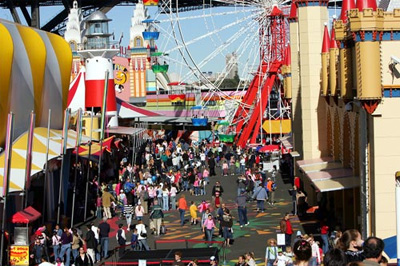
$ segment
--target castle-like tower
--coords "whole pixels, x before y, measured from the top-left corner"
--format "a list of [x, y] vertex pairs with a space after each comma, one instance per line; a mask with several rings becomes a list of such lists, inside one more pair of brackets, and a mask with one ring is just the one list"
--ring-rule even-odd
[[71, 81], [75, 79], [79, 72], [81, 66], [81, 62], [80, 56], [76, 53], [81, 48], [80, 46], [82, 43], [82, 30], [81, 25], [83, 18], [81, 10], [78, 6], [78, 2], [75, 0], [68, 16], [68, 18], [66, 26], [66, 30], [64, 34], [64, 38], [70, 45], [73, 55], [73, 59], [71, 73]]
[[156, 90], [155, 80], [155, 76], [151, 69], [148, 59], [150, 50], [150, 47], [154, 47], [154, 40], [145, 40], [142, 33], [150, 30], [149, 23], [144, 23], [148, 18], [147, 10], [142, 1], [139, 1], [136, 6], [131, 19], [130, 38], [130, 43], [131, 59], [129, 68], [130, 86], [131, 91], [130, 96], [130, 102], [137, 103], [146, 103], [146, 98], [147, 90]]
[[320, 77], [321, 65], [320, 52], [324, 26], [324, 22], [328, 21], [327, 0], [298, 0], [292, 8], [290, 19], [291, 54], [292, 68], [292, 97], [294, 122], [293, 129], [295, 140], [295, 149], [299, 152], [303, 159], [309, 159], [323, 156], [327, 153], [326, 140], [326, 128], [323, 122], [324, 117], [322, 113], [320, 101], [320, 93], [318, 89], [320, 85]]

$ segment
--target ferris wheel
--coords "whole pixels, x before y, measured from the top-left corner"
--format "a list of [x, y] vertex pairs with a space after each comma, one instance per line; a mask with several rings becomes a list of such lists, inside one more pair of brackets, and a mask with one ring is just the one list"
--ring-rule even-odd
[[[260, 119], [278, 119], [284, 116], [290, 116], [288, 105], [281, 97], [281, 91], [282, 85], [278, 78], [269, 86], [273, 87], [264, 101], [265, 109], [259, 108], [255, 101], [243, 101], [242, 98], [250, 88], [255, 91], [258, 98], [263, 96], [262, 89], [268, 82], [268, 71], [271, 67], [274, 60], [284, 60], [278, 54], [284, 55], [283, 51], [277, 52], [277, 46], [287, 46], [287, 31], [281, 32], [277, 35], [271, 34], [275, 27], [271, 14], [275, 7], [282, 11], [282, 16], [289, 13], [289, 7], [286, 1], [280, 0], [224, 0], [218, 1], [204, 0], [195, 8], [184, 7], [182, 1], [174, 0], [164, 0], [159, 2], [155, 18], [157, 22], [154, 26], [160, 33], [160, 38], [157, 44], [159, 50], [163, 51], [166, 56], [160, 60], [168, 61], [170, 73], [175, 73], [175, 77], [179, 77], [175, 82], [191, 84], [193, 89], [207, 91], [206, 95], [199, 104], [203, 106], [212, 106], [216, 97], [225, 101], [226, 121], [233, 125], [248, 123], [256, 108], [261, 109]], [[257, 82], [253, 81], [257, 75]], [[237, 115], [239, 110], [242, 115]], [[278, 43], [274, 39], [279, 38]]]

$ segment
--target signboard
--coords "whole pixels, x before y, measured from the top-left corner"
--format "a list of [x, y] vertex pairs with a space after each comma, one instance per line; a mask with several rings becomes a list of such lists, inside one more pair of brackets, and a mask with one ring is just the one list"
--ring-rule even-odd
[[277, 245], [280, 246], [285, 246], [285, 234], [283, 234], [279, 233], [278, 235], [277, 233]]
[[13, 245], [11, 246], [10, 247], [10, 264], [13, 265], [29, 265], [29, 246], [17, 246]]

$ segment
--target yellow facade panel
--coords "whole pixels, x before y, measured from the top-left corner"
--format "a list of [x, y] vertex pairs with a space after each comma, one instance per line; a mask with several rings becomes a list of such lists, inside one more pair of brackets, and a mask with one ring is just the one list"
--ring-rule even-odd
[[289, 119], [286, 119], [282, 120], [268, 120], [264, 121], [263, 126], [262, 126], [265, 131], [270, 134], [278, 134], [283, 133], [281, 134], [286, 134], [291, 132], [291, 120]]
[[360, 100], [382, 99], [381, 74], [380, 49], [380, 42], [358, 42], [355, 44], [357, 67], [356, 71], [357, 75], [357, 98]]

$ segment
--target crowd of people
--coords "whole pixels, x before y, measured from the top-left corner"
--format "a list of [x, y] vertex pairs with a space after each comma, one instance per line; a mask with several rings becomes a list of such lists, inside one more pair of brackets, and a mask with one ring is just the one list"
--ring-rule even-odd
[[[234, 219], [237, 218], [240, 227], [248, 226], [247, 207], [254, 199], [257, 207], [256, 212], [264, 212], [267, 205], [275, 206], [276, 179], [280, 176], [275, 164], [267, 174], [264, 154], [256, 152], [252, 149], [242, 149], [235, 146], [209, 144], [205, 139], [196, 145], [184, 141], [164, 140], [146, 142], [133, 166], [126, 157], [120, 159], [118, 180], [112, 178], [106, 179], [97, 187], [99, 192], [96, 203], [96, 215], [102, 222], [97, 226], [93, 223], [87, 226], [87, 232], [82, 232], [76, 228], [65, 228], [61, 230], [57, 225], [51, 238], [43, 228], [36, 240], [32, 257], [36, 263], [47, 263], [50, 258], [47, 246], [51, 246], [56, 265], [91, 265], [109, 256], [110, 227], [109, 219], [119, 215], [120, 222], [116, 236], [119, 247], [118, 252], [121, 257], [127, 248], [139, 251], [151, 250], [147, 241], [149, 233], [157, 237], [165, 233], [167, 229], [163, 222], [165, 212], [174, 211], [179, 213], [181, 225], [199, 225], [209, 246], [213, 245], [215, 234], [223, 238], [223, 246], [228, 247], [232, 244]], [[294, 187], [294, 206], [292, 214], [286, 213], [280, 224], [281, 233], [285, 235], [285, 243], [278, 246], [276, 239], [268, 239], [265, 257], [265, 266], [302, 265], [355, 265], [372, 264], [368, 247], [381, 248], [381, 241], [376, 238], [367, 239], [363, 246], [360, 234], [355, 230], [349, 230], [340, 235], [338, 231], [332, 239], [328, 237], [329, 228], [321, 227], [321, 244], [311, 235], [302, 235], [300, 231], [296, 233], [296, 238], [292, 241], [293, 229], [290, 220], [293, 215], [303, 211], [300, 207], [300, 200], [304, 195], [296, 181]], [[235, 201], [238, 217], [233, 217], [231, 209], [227, 208], [224, 196], [224, 189], [218, 179], [213, 182], [210, 195], [207, 194], [211, 179], [217, 172], [224, 176], [234, 175], [237, 189]], [[249, 252], [238, 257], [237, 266], [256, 266], [254, 252]], [[186, 198], [189, 194], [195, 198], [201, 195], [201, 199], [188, 202]], [[217, 258], [210, 259], [211, 264], [218, 265]], [[185, 217], [187, 210], [190, 214], [189, 224]], [[144, 216], [149, 217], [149, 224], [144, 224]], [[377, 263], [384, 259], [380, 254]], [[191, 261], [190, 266], [197, 265], [195, 261]], [[46, 246], [46, 241], [50, 241], [51, 245]]]

